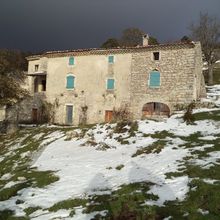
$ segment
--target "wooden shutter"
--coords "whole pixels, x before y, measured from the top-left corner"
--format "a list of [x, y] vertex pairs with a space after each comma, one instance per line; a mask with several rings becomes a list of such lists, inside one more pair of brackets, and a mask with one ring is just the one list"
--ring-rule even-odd
[[70, 57], [69, 60], [69, 65], [74, 65], [74, 57]]
[[107, 82], [107, 89], [112, 90], [114, 89], [114, 81], [115, 83], [114, 79], [108, 79]]
[[158, 71], [154, 71], [150, 73], [150, 81], [149, 86], [152, 87], [160, 87], [160, 73]]
[[66, 88], [69, 89], [73, 89], [74, 87], [74, 85], [75, 77], [70, 75], [71, 76], [67, 76], [67, 81]]
[[114, 56], [109, 56], [108, 59], [109, 64], [110, 63], [114, 63]]

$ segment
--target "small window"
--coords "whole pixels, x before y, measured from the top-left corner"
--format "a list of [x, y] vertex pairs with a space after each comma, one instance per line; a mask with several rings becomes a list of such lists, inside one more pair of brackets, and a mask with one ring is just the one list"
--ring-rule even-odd
[[75, 64], [75, 62], [74, 57], [70, 57], [69, 60], [69, 65], [71, 66]]
[[113, 79], [108, 79], [107, 82], [107, 89], [109, 90], [113, 90], [114, 88], [115, 80]]
[[155, 60], [159, 60], [160, 56], [159, 52], [154, 52], [153, 55], [153, 59]]
[[39, 64], [35, 65], [35, 71], [36, 73], [39, 69], [39, 65], [37, 65]]
[[74, 86], [75, 82], [75, 77], [72, 75], [68, 75], [66, 79], [66, 88], [69, 89], [74, 89], [75, 85]]
[[160, 72], [159, 72], [155, 70], [156, 71], [152, 71], [150, 74], [149, 79], [149, 87], [152, 88], [156, 88], [160, 87]]
[[114, 64], [114, 56], [112, 55], [108, 57], [108, 63], [112, 64], [113, 62]]

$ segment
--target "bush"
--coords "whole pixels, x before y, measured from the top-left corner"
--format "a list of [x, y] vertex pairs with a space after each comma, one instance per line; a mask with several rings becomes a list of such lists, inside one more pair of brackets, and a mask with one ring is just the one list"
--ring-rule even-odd
[[193, 114], [193, 110], [195, 107], [195, 103], [193, 102], [189, 104], [185, 113], [183, 117], [184, 123], [185, 121], [187, 125], [190, 124], [194, 124], [195, 118]]
[[120, 107], [119, 109], [115, 109], [114, 107], [113, 112], [113, 121], [117, 122], [118, 121], [129, 121], [127, 120], [131, 119], [131, 114], [127, 108], [128, 107]]

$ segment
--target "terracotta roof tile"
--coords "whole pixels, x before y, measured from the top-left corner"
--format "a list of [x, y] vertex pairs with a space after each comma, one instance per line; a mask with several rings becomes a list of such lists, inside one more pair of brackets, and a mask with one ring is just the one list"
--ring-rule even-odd
[[102, 48], [97, 48], [77, 49], [71, 50], [53, 51], [49, 51], [44, 53], [40, 55], [36, 55], [27, 57], [28, 61], [29, 60], [39, 59], [41, 57], [57, 57], [74, 56], [93, 55], [114, 54], [133, 53], [138, 52], [152, 50], [156, 50], [173, 49], [180, 48], [178, 49], [185, 48], [192, 48], [195, 46], [194, 42], [180, 42], [182, 43], [178, 43], [162, 44], [145, 46], [133, 47], [125, 47], [104, 49]]

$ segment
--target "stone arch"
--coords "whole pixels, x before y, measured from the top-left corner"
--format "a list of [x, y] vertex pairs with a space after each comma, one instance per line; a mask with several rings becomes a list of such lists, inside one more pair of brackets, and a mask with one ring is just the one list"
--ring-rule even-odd
[[151, 102], [144, 104], [144, 105], [142, 109], [142, 116], [144, 117], [161, 116], [165, 116], [169, 117], [170, 115], [170, 108], [166, 104], [158, 102]]

